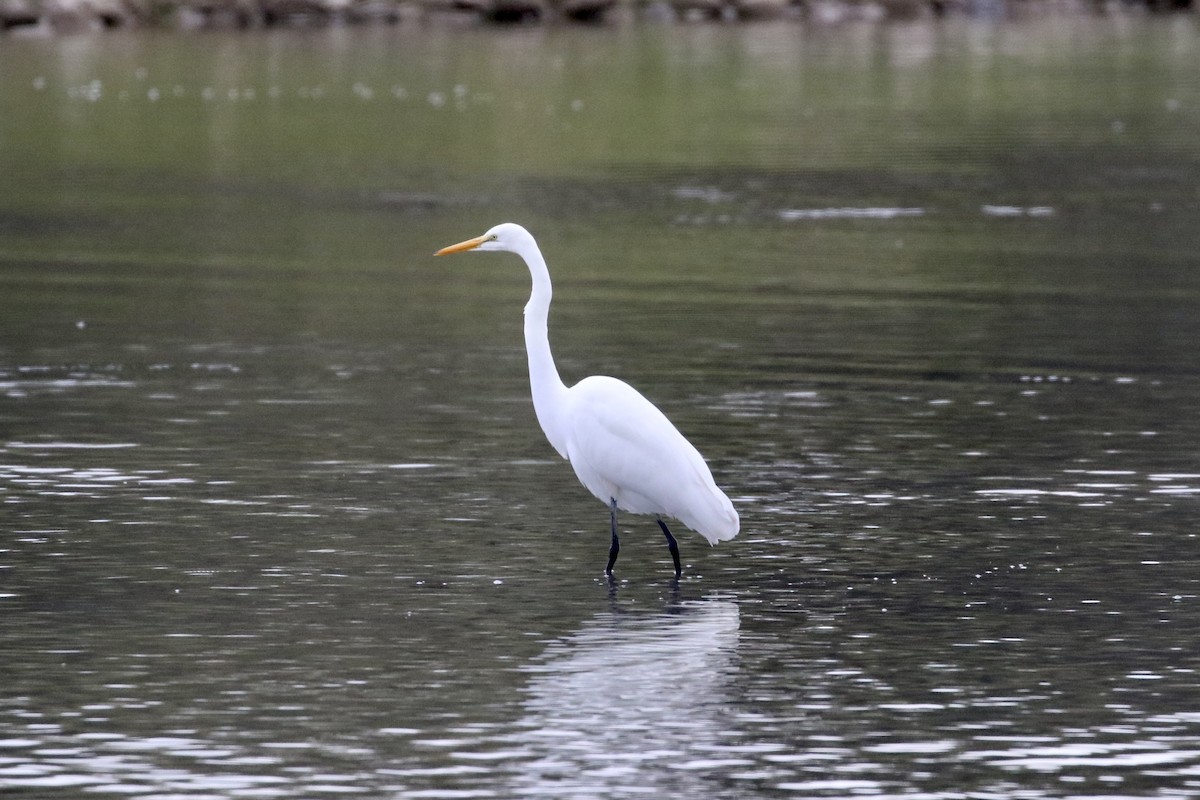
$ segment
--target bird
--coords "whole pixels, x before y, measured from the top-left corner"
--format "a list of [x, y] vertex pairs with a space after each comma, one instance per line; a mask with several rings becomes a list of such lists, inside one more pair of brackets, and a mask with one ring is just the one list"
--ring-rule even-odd
[[550, 444], [571, 465], [581, 484], [610, 509], [611, 541], [605, 573], [611, 579], [620, 548], [617, 523], [618, 511], [655, 515], [673, 561], [676, 580], [681, 574], [678, 544], [663, 517], [674, 518], [706, 538], [711, 545], [734, 538], [740, 530], [740, 518], [730, 499], [716, 484], [703, 457], [658, 408], [629, 384], [609, 376], [588, 376], [568, 388], [561, 379], [549, 345], [548, 320], [553, 288], [547, 265], [534, 237], [523, 227], [512, 222], [495, 225], [484, 234], [437, 250], [436, 256], [472, 251], [514, 253], [523, 259], [531, 275], [532, 289], [524, 311], [524, 333], [533, 405], [538, 422]]

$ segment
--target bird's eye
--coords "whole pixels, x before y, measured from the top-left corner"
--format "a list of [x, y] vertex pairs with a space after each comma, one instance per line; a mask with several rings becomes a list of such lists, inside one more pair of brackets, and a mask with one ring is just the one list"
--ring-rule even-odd
[[493, 242], [494, 241], [498, 240], [498, 235], [496, 234], [492, 234], [490, 238]]

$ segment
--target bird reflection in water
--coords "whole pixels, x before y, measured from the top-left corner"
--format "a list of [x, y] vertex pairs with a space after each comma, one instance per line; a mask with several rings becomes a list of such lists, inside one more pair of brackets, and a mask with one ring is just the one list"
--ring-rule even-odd
[[558, 797], [611, 796], [650, 792], [655, 796], [709, 796], [704, 787], [719, 770], [710, 769], [732, 724], [731, 713], [732, 682], [736, 674], [740, 621], [737, 603], [726, 598], [684, 602], [663, 613], [605, 612], [594, 616], [573, 633], [550, 644], [540, 658], [523, 668], [529, 675], [525, 713], [513, 735], [527, 755], [512, 764], [513, 796], [548, 795]]

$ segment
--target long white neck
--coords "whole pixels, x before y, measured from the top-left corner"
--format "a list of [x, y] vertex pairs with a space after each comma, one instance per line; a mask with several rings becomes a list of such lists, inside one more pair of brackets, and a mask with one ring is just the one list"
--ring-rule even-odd
[[529, 269], [532, 280], [532, 291], [524, 310], [524, 334], [527, 352], [532, 399], [538, 420], [549, 441], [563, 458], [567, 457], [566, 441], [561, 420], [561, 414], [567, 390], [560, 377], [553, 359], [548, 338], [548, 316], [552, 293], [552, 287], [547, 265], [537, 246], [532, 240], [520, 252]]

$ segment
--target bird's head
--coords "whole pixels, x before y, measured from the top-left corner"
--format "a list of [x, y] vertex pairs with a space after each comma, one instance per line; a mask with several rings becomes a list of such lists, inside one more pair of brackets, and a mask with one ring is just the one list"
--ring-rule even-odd
[[503, 223], [493, 227], [482, 235], [444, 248], [436, 252], [435, 256], [445, 255], [473, 250], [480, 251], [503, 251], [523, 254], [534, 242], [533, 238], [526, 229], [514, 223]]

